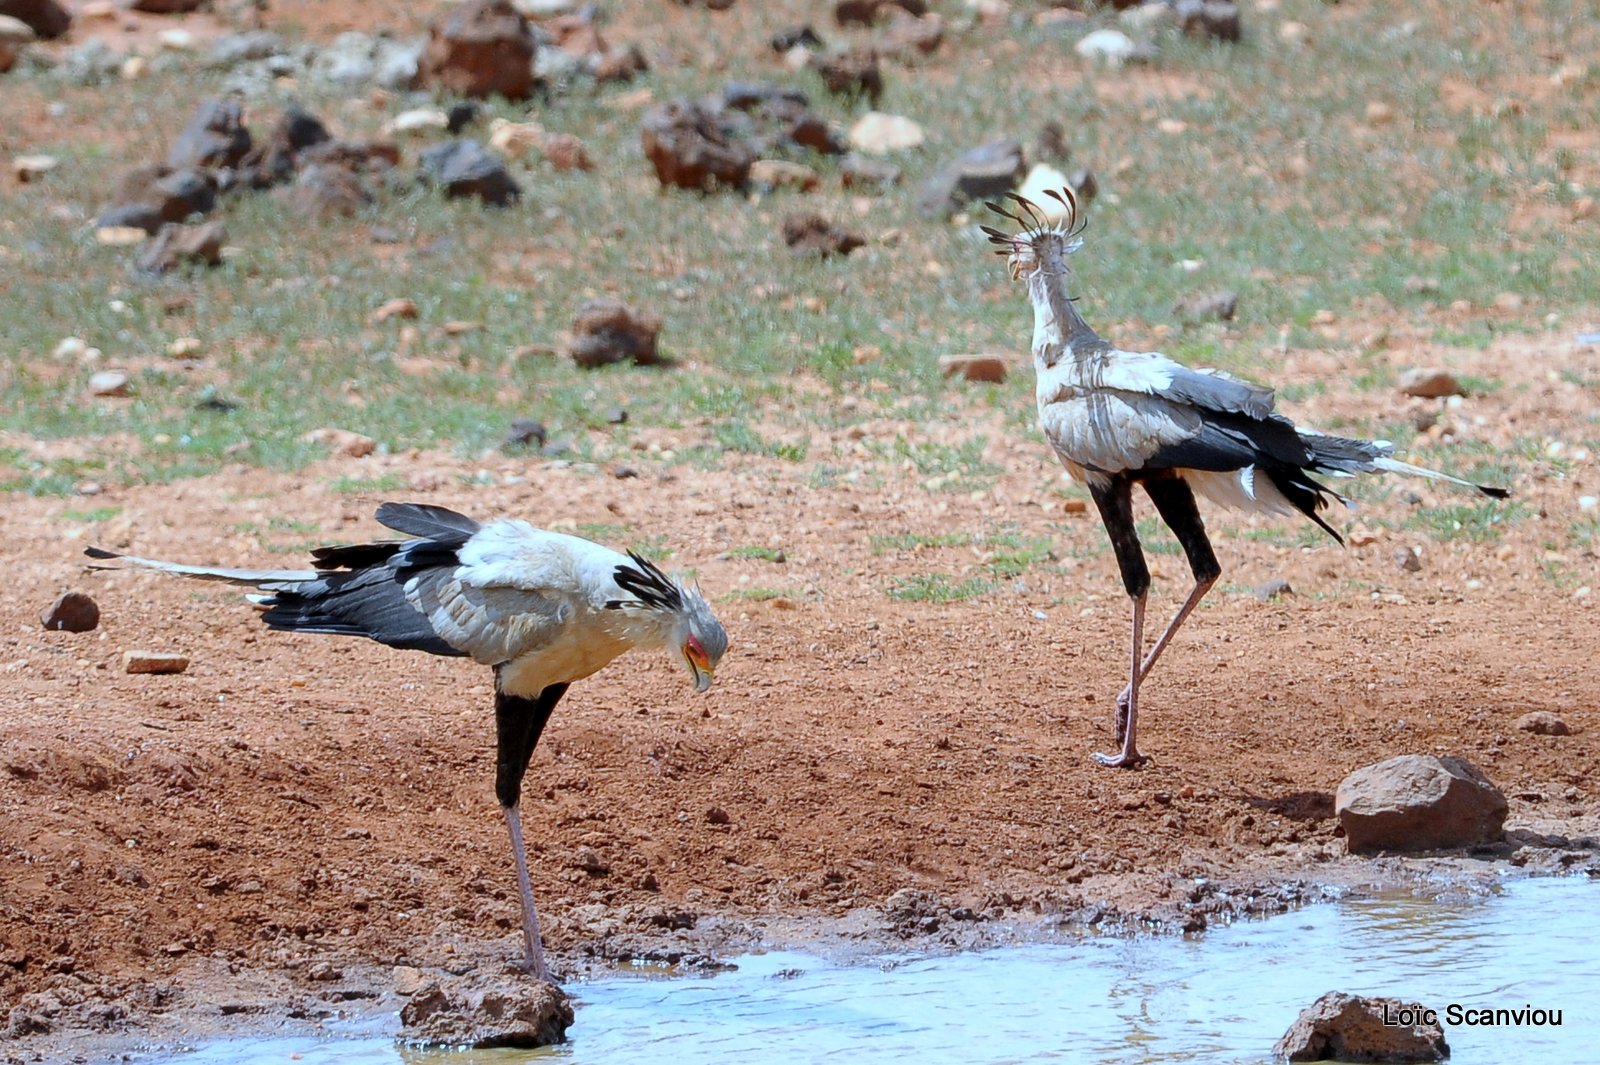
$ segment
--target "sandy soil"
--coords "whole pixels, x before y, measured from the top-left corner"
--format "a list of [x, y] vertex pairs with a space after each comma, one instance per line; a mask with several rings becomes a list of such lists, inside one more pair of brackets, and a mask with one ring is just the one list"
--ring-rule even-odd
[[[378, 536], [369, 501], [329, 491], [335, 477], [399, 475], [418, 487], [392, 494], [554, 524], [627, 523], [659, 536], [715, 597], [743, 587], [780, 588], [782, 598], [720, 602], [734, 643], [710, 695], [697, 698], [669, 660], [631, 657], [573, 690], [535, 756], [527, 787], [535, 882], [560, 970], [571, 977], [611, 958], [714, 955], [765, 940], [964, 945], [1086, 922], [1144, 921], [1194, 930], [1220, 914], [1271, 911], [1317, 895], [1316, 886], [1386, 878], [1404, 867], [1345, 858], [1330, 794], [1351, 768], [1404, 752], [1456, 753], [1475, 761], [1512, 796], [1513, 842], [1450, 874], [1471, 881], [1498, 860], [1552, 869], [1593, 864], [1597, 709], [1593, 598], [1547, 580], [1539, 568], [1596, 476], [1593, 461], [1516, 487], [1538, 511], [1491, 543], [1443, 542], [1373, 528], [1355, 548], [1274, 546], [1223, 515], [1214, 521], [1229, 582], [1286, 579], [1296, 592], [1264, 603], [1242, 589], [1213, 597], [1147, 688], [1148, 767], [1138, 772], [1101, 770], [1087, 756], [1110, 745], [1111, 699], [1120, 683], [1127, 612], [1095, 519], [1065, 512], [1042, 446], [953, 394], [951, 435], [986, 429], [1000, 477], [970, 495], [928, 491], [912, 471], [875, 467], [881, 485], [811, 488], [798, 468], [736, 459], [720, 473], [643, 462], [639, 479], [539, 460], [418, 455], [334, 459], [294, 477], [238, 468], [204, 480], [110, 491], [91, 500], [10, 499], [0, 518], [8, 581], [0, 655], [0, 851], [5, 860], [0, 998], [51, 1027], [6, 1050], [18, 1061], [81, 1030], [149, 1039], [383, 1006], [394, 985], [388, 966], [496, 967], [516, 954], [517, 909], [507, 847], [491, 791], [492, 721], [487, 670], [352, 640], [267, 634], [233, 592], [149, 574], [82, 572], [77, 556], [86, 542], [204, 563], [288, 564], [283, 545]], [[898, 576], [978, 570], [982, 546], [873, 553], [871, 535], [993, 528], [1002, 523], [1053, 541], [1061, 569], [1031, 572], [989, 597], [947, 605], [895, 601], [886, 594]], [[1583, 393], [1554, 375], [1547, 383], [1475, 399], [1454, 428], [1492, 442], [1532, 419], [1580, 418]], [[69, 586], [91, 592], [105, 609], [100, 630], [82, 635], [41, 631], [36, 613]], [[183, 651], [194, 664], [180, 676], [125, 675], [120, 656], [129, 648]], [[1558, 713], [1576, 734], [1538, 737], [1513, 726], [1530, 709]], [[1314, 399], [1322, 413], [1413, 400], [1332, 393]], [[1550, 365], [1585, 366], [1594, 350], [1535, 340]], [[1156, 556], [1158, 590], [1175, 599], [1187, 577], [1178, 558]], [[1516, 356], [1494, 349], [1451, 357], [1467, 373]], [[1392, 552], [1415, 543], [1425, 550], [1421, 573], [1401, 572]], [[783, 564], [726, 554], [751, 543], [784, 549]], [[1319, 355], [1289, 356], [1286, 380], [1313, 375]], [[852, 444], [848, 431], [813, 439], [812, 455]], [[122, 508], [96, 525], [72, 516], [88, 504]], [[277, 514], [321, 530], [260, 533]], [[461, 487], [480, 468], [500, 484]]]

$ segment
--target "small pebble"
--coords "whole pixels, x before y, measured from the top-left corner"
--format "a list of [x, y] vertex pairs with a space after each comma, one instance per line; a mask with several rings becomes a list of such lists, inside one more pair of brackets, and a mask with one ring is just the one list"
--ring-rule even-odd
[[1549, 711], [1533, 711], [1521, 716], [1514, 725], [1517, 729], [1539, 735], [1556, 736], [1571, 735], [1571, 729], [1560, 717]]
[[100, 615], [97, 603], [84, 592], [68, 591], [59, 596], [52, 605], [41, 614], [41, 621], [45, 629], [78, 633], [92, 631], [97, 627]]
[[178, 674], [186, 671], [191, 661], [187, 656], [176, 653], [129, 650], [123, 655], [125, 672], [131, 674]]

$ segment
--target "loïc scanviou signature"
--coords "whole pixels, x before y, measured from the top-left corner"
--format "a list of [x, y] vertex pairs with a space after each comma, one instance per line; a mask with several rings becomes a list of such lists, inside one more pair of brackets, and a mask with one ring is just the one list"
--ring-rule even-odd
[[[1535, 1008], [1531, 1003], [1515, 1008], [1473, 1008], [1450, 1002], [1442, 1013], [1442, 1023], [1451, 1026], [1514, 1026], [1557, 1027], [1563, 1024], [1562, 1009]], [[1382, 1011], [1382, 1023], [1386, 1026], [1436, 1025], [1441, 1023], [1440, 1011], [1426, 1007], [1401, 1006], [1396, 1008], [1386, 1001]]]

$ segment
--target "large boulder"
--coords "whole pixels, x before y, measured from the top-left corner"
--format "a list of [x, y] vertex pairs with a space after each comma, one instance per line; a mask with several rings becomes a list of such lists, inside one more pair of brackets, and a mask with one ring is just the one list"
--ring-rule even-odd
[[54, 38], [66, 34], [73, 20], [70, 12], [55, 0], [0, 0], [0, 14], [14, 18], [27, 25], [41, 38]]
[[1371, 998], [1329, 991], [1304, 1010], [1272, 1050], [1275, 1058], [1292, 1062], [1324, 1061], [1355, 1062], [1436, 1062], [1446, 1059], [1450, 1052], [1435, 1013], [1416, 1003], [1406, 1003], [1394, 998]]
[[716, 110], [695, 100], [684, 98], [653, 107], [643, 117], [641, 127], [641, 146], [653, 165], [661, 186], [675, 186], [705, 191], [720, 186], [742, 187], [748, 181], [750, 169], [757, 156], [750, 144], [729, 132]]
[[476, 97], [503, 96], [509, 99], [526, 99], [533, 91], [536, 44], [528, 23], [508, 0], [473, 0], [451, 10], [430, 28], [430, 38], [420, 63], [419, 76], [424, 83], [457, 94]]
[[572, 1005], [563, 991], [552, 983], [522, 979], [485, 981], [466, 978], [442, 977], [429, 981], [414, 992], [401, 1011], [401, 1038], [409, 1043], [456, 1048], [461, 1047], [484, 1048], [505, 1047], [536, 1048], [561, 1042], [574, 1018]]
[[1349, 852], [1408, 851], [1467, 847], [1501, 839], [1509, 805], [1503, 793], [1470, 762], [1454, 756], [1404, 755], [1355, 770], [1339, 785], [1335, 797], [1335, 812], [1344, 830]]

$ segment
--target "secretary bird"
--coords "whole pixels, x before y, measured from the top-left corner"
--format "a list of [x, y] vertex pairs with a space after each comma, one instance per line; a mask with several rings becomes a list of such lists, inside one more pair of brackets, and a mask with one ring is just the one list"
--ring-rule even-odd
[[[1442, 480], [1500, 499], [1509, 495], [1504, 488], [1479, 485], [1394, 459], [1392, 443], [1341, 438], [1302, 428], [1274, 410], [1274, 393], [1213, 370], [1190, 369], [1156, 352], [1134, 353], [1117, 349], [1084, 321], [1067, 289], [1067, 257], [1081, 248], [1083, 224], [1074, 192], [1069, 188], [1049, 193], [1064, 209], [1061, 220], [1053, 224], [1033, 202], [1011, 193], [1016, 212], [989, 202], [988, 207], [1022, 228], [1015, 233], [980, 227], [1006, 258], [1013, 280], [1025, 279], [1034, 314], [1033, 352], [1040, 426], [1071, 478], [1087, 486], [1106, 528], [1132, 608], [1132, 643], [1129, 681], [1117, 699], [1117, 753], [1094, 755], [1103, 766], [1136, 767], [1147, 760], [1136, 745], [1140, 685], [1221, 572], [1195, 501], [1195, 494], [1224, 505], [1264, 514], [1304, 514], [1342, 544], [1342, 536], [1319, 514], [1334, 501], [1349, 502], [1312, 476], [1349, 477], [1357, 473], [1394, 472]], [[1149, 652], [1143, 655], [1144, 614], [1150, 579], [1132, 516], [1132, 487], [1140, 483], [1186, 554], [1196, 584]]]
[[448, 656], [466, 656], [494, 668], [497, 753], [495, 788], [511, 841], [521, 901], [526, 965], [539, 979], [549, 979], [527, 863], [520, 812], [521, 786], [532, 754], [549, 717], [571, 683], [590, 676], [631, 648], [664, 649], [679, 655], [697, 691], [706, 691], [729, 641], [697, 585], [672, 578], [636, 553], [622, 554], [579, 537], [546, 531], [516, 519], [483, 524], [437, 505], [390, 503], [380, 505], [375, 518], [388, 528], [417, 538], [314, 549], [314, 570], [259, 570], [185, 565], [122, 555], [91, 546], [86, 555], [179, 575], [251, 587], [268, 594], [252, 596], [270, 630], [362, 636], [392, 647]]

